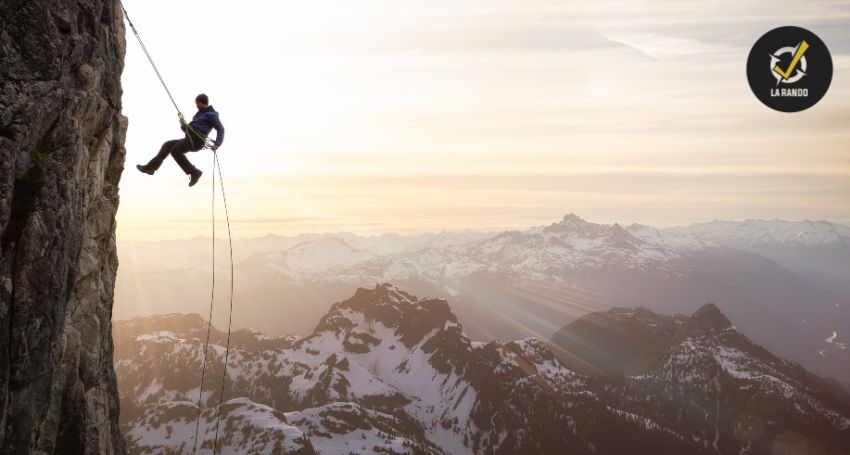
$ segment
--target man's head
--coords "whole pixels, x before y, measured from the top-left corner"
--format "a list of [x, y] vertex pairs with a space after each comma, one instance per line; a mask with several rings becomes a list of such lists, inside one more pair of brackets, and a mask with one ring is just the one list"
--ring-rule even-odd
[[195, 99], [197, 108], [200, 110], [208, 106], [209, 105], [209, 101], [207, 95], [202, 93], [198, 95]]

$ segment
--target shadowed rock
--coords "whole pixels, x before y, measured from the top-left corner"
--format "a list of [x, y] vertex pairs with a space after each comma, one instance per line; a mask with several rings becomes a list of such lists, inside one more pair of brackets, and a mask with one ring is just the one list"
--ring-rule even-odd
[[101, 454], [124, 453], [124, 443], [118, 429], [118, 399], [112, 361], [111, 317], [117, 260], [115, 245], [115, 215], [118, 204], [118, 185], [123, 167], [126, 120], [121, 114], [121, 76], [125, 48], [124, 27], [117, 2], [110, 0], [9, 0], [0, 10], [0, 232], [0, 454], [36, 453]]

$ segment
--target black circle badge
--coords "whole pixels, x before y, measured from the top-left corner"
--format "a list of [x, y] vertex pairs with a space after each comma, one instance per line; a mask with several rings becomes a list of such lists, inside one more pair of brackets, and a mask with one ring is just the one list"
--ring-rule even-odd
[[756, 41], [750, 52], [747, 62], [747, 75], [750, 87], [757, 98], [768, 107], [783, 112], [796, 112], [804, 110], [816, 104], [826, 93], [831, 83], [833, 68], [831, 56], [824, 42], [812, 32], [803, 28], [792, 26], [784, 26], [769, 31]]

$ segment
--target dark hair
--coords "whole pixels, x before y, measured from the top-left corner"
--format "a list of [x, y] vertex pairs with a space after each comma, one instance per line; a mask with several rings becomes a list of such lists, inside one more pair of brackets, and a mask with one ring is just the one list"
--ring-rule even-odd
[[196, 102], [200, 102], [204, 104], [209, 104], [208, 96], [207, 95], [202, 93], [203, 94], [199, 94], [195, 99]]

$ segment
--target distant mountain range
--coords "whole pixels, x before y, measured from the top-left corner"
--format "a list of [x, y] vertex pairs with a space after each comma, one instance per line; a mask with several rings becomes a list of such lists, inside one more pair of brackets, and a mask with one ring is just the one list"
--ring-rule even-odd
[[[358, 287], [390, 282], [419, 295], [446, 298], [465, 323], [465, 331], [475, 339], [550, 338], [558, 329], [585, 314], [615, 307], [642, 306], [662, 314], [694, 312], [707, 302], [713, 302], [757, 342], [780, 355], [801, 363], [810, 370], [850, 385], [850, 351], [847, 347], [850, 330], [850, 227], [823, 221], [752, 220], [737, 222], [721, 221], [661, 229], [640, 225], [596, 224], [570, 213], [557, 223], [514, 231], [490, 232], [463, 231], [407, 236], [392, 234], [365, 237], [352, 234], [307, 234], [294, 237], [269, 236], [236, 242], [237, 305], [244, 310], [236, 314], [236, 327], [253, 327], [270, 334], [307, 333], [333, 302], [347, 297]], [[210, 239], [167, 242], [123, 242], [118, 246], [121, 263], [117, 285], [115, 315], [120, 318], [177, 311], [204, 313], [209, 300]], [[218, 283], [227, 283], [225, 255], [216, 258]], [[219, 298], [227, 297], [219, 286]], [[219, 252], [226, 253], [221, 242]]]
[[[333, 304], [308, 336], [269, 337], [253, 330], [234, 332], [219, 437], [219, 453], [374, 454], [697, 454], [850, 453], [850, 397], [829, 382], [811, 374], [798, 364], [780, 359], [747, 338], [715, 305], [704, 305], [692, 316], [660, 315], [643, 308], [618, 308], [586, 315], [559, 330], [552, 340], [529, 337], [513, 341], [472, 342], [445, 299], [416, 297], [386, 282], [370, 289], [358, 288], [352, 297]], [[115, 362], [121, 400], [121, 423], [130, 453], [190, 453], [194, 444], [205, 322], [199, 315], [168, 314], [114, 322]], [[218, 389], [223, 367], [225, 333], [213, 331], [200, 427], [200, 445], [206, 454], [212, 449]]]

